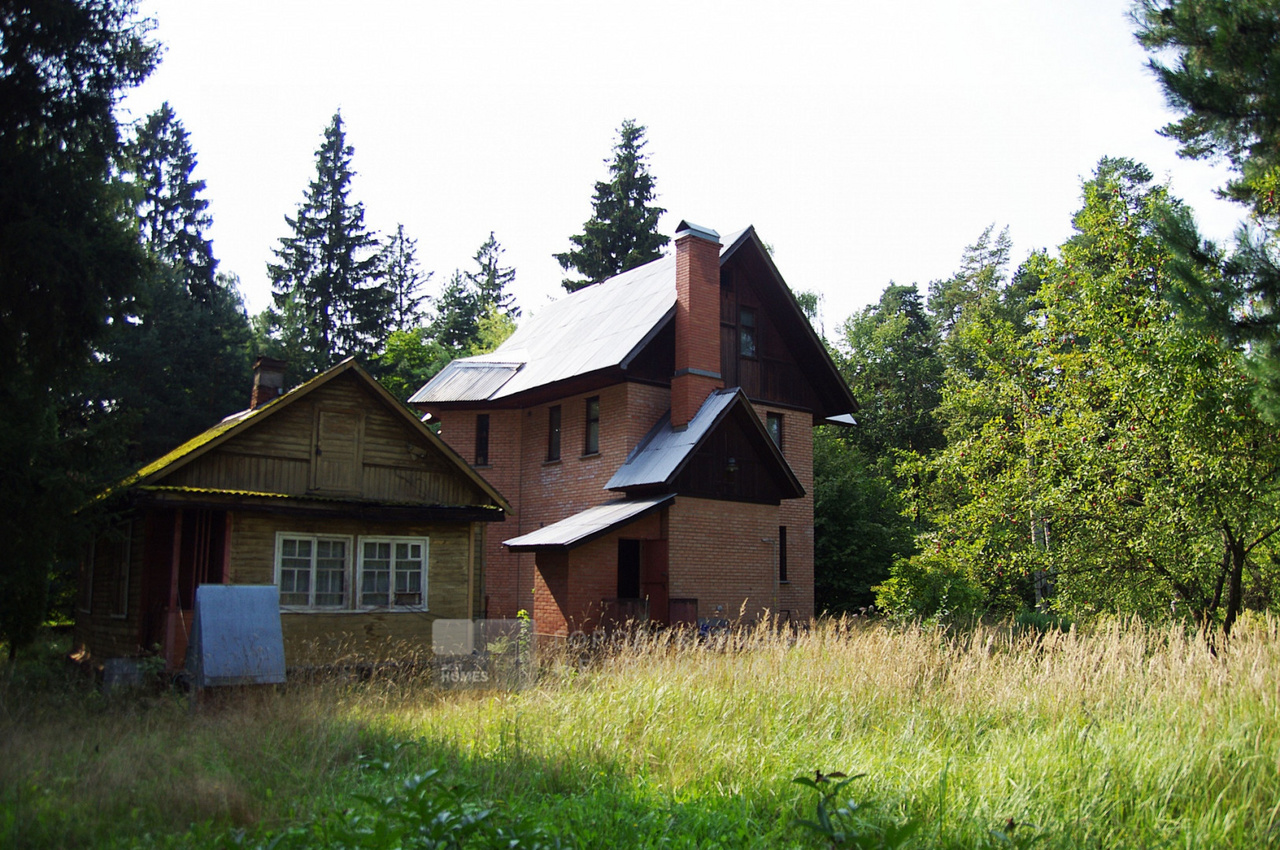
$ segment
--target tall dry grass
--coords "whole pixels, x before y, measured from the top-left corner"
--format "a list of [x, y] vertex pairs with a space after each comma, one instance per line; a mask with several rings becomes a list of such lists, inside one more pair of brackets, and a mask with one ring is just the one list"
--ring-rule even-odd
[[538, 681], [521, 691], [442, 690], [419, 676], [331, 677], [231, 699], [193, 713], [182, 699], [164, 695], [110, 701], [88, 692], [41, 696], [0, 689], [0, 833], [37, 846], [181, 833], [194, 821], [266, 831], [350, 804], [350, 794], [386, 781], [361, 771], [362, 756], [386, 760], [393, 776], [439, 766], [484, 797], [543, 820], [579, 847], [624, 839], [631, 845], [760, 846], [812, 842], [794, 820], [812, 814], [813, 800], [790, 779], [819, 770], [867, 774], [850, 787], [869, 823], [921, 822], [915, 846], [997, 846], [992, 831], [1047, 847], [1154, 846], [1254, 847], [1280, 843], [1280, 627], [1272, 617], [1244, 621], [1215, 656], [1199, 637], [1180, 628], [1107, 621], [1079, 631], [1038, 633], [986, 626], [957, 631], [843, 621], [799, 633], [763, 628], [693, 644], [670, 633], [637, 638], [594, 657], [584, 671], [575, 653], [544, 653]]

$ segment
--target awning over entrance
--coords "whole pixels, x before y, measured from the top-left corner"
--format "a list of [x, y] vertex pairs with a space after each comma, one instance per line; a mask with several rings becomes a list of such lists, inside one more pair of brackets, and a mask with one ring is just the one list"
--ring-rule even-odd
[[661, 496], [639, 499], [624, 499], [593, 507], [530, 533], [505, 541], [503, 545], [516, 552], [530, 552], [552, 549], [569, 550], [600, 537], [672, 502], [675, 498], [675, 493]]

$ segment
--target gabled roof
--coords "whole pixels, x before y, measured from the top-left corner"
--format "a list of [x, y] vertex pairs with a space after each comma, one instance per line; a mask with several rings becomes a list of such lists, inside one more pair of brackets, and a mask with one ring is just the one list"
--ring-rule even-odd
[[515, 552], [524, 552], [551, 549], [571, 549], [585, 544], [634, 521], [662, 507], [675, 499], [674, 493], [660, 496], [640, 499], [624, 499], [593, 507], [527, 534], [506, 541], [502, 544]]
[[397, 400], [352, 358], [348, 358], [267, 404], [230, 415], [212, 427], [138, 470], [102, 495], [107, 496], [132, 488], [153, 487], [173, 472], [187, 465], [242, 433], [264, 421], [342, 375], [349, 373], [422, 439], [431, 445], [464, 476], [472, 482], [504, 512], [511, 513], [512, 507], [498, 492], [410, 410]]
[[[611, 368], [625, 368], [636, 354], [674, 317], [676, 299], [675, 256], [668, 255], [556, 300], [522, 321], [515, 332], [495, 352], [454, 360], [408, 400], [410, 404], [473, 401], [497, 401], [553, 383]], [[755, 232], [749, 228], [723, 238], [722, 262]]]
[[671, 487], [680, 473], [716, 429], [738, 410], [746, 412], [739, 420], [759, 451], [771, 461], [774, 471], [791, 490], [791, 497], [804, 496], [803, 487], [756, 415], [744, 393], [738, 388], [717, 390], [711, 393], [691, 421], [681, 430], [672, 428], [669, 410], [633, 450], [623, 464], [605, 485], [606, 490], [627, 490], [659, 486]]

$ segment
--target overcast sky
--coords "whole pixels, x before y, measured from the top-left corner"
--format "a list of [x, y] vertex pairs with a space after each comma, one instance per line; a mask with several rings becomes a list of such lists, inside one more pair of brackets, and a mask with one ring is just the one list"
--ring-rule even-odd
[[125, 120], [141, 118], [167, 99], [191, 135], [214, 221], [211, 234], [221, 270], [238, 274], [252, 313], [269, 305], [267, 266], [315, 171], [315, 152], [334, 110], [341, 109], [354, 150], [353, 198], [364, 203], [368, 227], [384, 233], [403, 223], [435, 288], [463, 267], [492, 230], [518, 273], [513, 292], [527, 313], [561, 295], [562, 271], [553, 257], [591, 214], [590, 198], [624, 118], [645, 125], [666, 235], [684, 218], [726, 234], [754, 223], [792, 289], [821, 292], [827, 332], [877, 297], [889, 282], [926, 284], [955, 272], [963, 249], [989, 224], [1009, 227], [1016, 259], [1069, 237], [1082, 182], [1103, 155], [1137, 158], [1196, 209], [1205, 232], [1221, 239], [1232, 232], [1241, 212], [1212, 196], [1225, 171], [1176, 159], [1175, 145], [1155, 132], [1172, 117], [1132, 35], [1126, 0], [916, 0], [912, 2], [763, 3], [749, 2], [407, 2], [403, 0], [142, 0], [166, 52], [159, 70], [123, 103]]

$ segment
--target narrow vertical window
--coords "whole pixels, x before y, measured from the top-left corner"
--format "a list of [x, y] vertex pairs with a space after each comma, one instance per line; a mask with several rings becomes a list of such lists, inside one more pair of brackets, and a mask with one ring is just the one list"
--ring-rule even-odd
[[770, 412], [766, 416], [766, 425], [768, 433], [779, 450], [782, 451], [783, 447], [783, 418], [782, 414]]
[[558, 404], [549, 408], [548, 415], [548, 430], [547, 461], [555, 461], [560, 459], [561, 415], [561, 408]]
[[755, 358], [757, 354], [757, 340], [756, 313], [754, 309], [743, 307], [739, 309], [739, 356], [745, 358]]
[[598, 397], [591, 397], [586, 400], [586, 412], [584, 454], [588, 455], [599, 453], [600, 406]]
[[486, 413], [476, 415], [475, 432], [475, 466], [489, 466], [489, 437], [490, 415]]
[[778, 577], [779, 581], [784, 583], [788, 581], [787, 549], [787, 526], [779, 526], [778, 535]]

